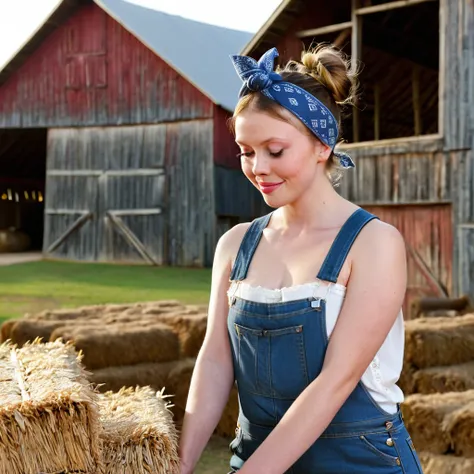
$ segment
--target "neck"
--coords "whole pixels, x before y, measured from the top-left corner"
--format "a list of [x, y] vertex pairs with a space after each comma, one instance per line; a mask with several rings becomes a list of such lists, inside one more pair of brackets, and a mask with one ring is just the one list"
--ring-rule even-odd
[[324, 172], [318, 174], [313, 182], [313, 185], [294, 202], [285, 206], [280, 209], [282, 222], [285, 227], [296, 226], [302, 230], [307, 229], [340, 227], [351, 213], [356, 209], [356, 206], [345, 199], [338, 194]]

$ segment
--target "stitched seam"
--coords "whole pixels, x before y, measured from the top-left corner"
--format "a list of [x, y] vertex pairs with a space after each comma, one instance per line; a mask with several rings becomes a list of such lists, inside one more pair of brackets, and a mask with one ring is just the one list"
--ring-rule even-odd
[[232, 310], [239, 314], [255, 319], [263, 318], [270, 319], [287, 319], [296, 316], [308, 313], [314, 310], [314, 309], [310, 307], [306, 308], [293, 312], [289, 313], [285, 313], [281, 315], [272, 315], [258, 314], [240, 309], [233, 306]]
[[397, 457], [391, 456], [384, 453], [378, 449], [374, 446], [365, 438], [360, 438], [361, 440], [366, 446], [369, 449], [375, 454], [379, 456], [380, 458], [394, 466], [397, 465]]
[[[346, 438], [350, 437], [367, 435], [374, 434], [385, 434], [388, 432], [383, 429], [376, 429], [374, 430], [354, 431], [345, 433], [323, 434], [319, 437], [324, 438]], [[395, 434], [399, 432], [403, 425], [398, 428], [394, 430], [390, 430], [389, 434]]]

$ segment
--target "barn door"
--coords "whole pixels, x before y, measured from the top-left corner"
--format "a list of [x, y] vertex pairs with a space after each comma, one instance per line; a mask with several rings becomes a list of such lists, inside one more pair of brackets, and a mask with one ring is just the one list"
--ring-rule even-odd
[[166, 125], [150, 125], [148, 126], [120, 127], [109, 128], [104, 131], [104, 155], [106, 159], [106, 170], [100, 178], [100, 214], [102, 218], [100, 224], [100, 232], [103, 237], [100, 259], [105, 261], [145, 263], [159, 265], [164, 263], [164, 251], [166, 230], [165, 226], [164, 209], [165, 182], [164, 161], [166, 138]]
[[67, 129], [49, 130], [48, 145], [44, 252], [55, 257], [85, 261], [106, 261], [162, 264], [164, 260], [165, 225], [163, 216], [165, 179], [164, 170], [164, 157], [166, 125], [150, 126]]
[[47, 169], [45, 191], [45, 218], [43, 248], [44, 253], [55, 258], [86, 261], [96, 261], [98, 256], [98, 234], [97, 230], [98, 204], [98, 181], [102, 171], [88, 167], [87, 150], [77, 130], [48, 130]]

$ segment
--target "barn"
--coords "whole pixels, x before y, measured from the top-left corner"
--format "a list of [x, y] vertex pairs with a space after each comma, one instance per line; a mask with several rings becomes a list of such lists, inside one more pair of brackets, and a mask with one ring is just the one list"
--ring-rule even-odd
[[474, 295], [474, 8], [471, 0], [335, 0], [329, 3], [324, 1], [284, 0], [265, 24], [245, 47], [243, 53], [257, 58], [272, 46], [278, 47], [281, 62], [299, 58], [302, 49], [319, 42], [332, 42], [353, 57], [360, 70], [360, 101], [343, 123], [345, 142], [342, 147], [352, 155], [357, 165], [342, 181], [340, 191], [346, 197], [398, 227], [405, 237], [409, 259], [409, 275], [407, 305], [416, 297]]
[[[262, 212], [260, 197], [234, 169], [236, 148], [225, 122], [235, 105], [240, 84], [228, 56], [237, 53], [252, 38], [250, 34], [188, 20], [121, 0], [62, 0], [44, 23], [20, 49], [0, 72], [0, 229], [16, 228], [30, 235], [32, 249], [41, 249], [46, 257], [76, 261], [138, 263], [180, 266], [205, 266], [210, 264], [218, 236], [241, 219], [254, 217]], [[226, 185], [237, 191], [232, 196], [227, 193]]]

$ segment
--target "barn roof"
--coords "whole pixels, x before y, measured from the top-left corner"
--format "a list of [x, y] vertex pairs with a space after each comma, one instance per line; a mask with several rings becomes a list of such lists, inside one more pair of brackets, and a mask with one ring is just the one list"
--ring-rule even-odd
[[253, 34], [203, 23], [168, 14], [123, 0], [62, 0], [46, 21], [40, 26], [0, 72], [0, 87], [8, 78], [36, 49], [52, 31], [74, 13], [77, 8], [93, 1], [120, 24], [206, 95], [215, 103], [231, 111], [236, 105], [240, 81], [228, 56], [239, 53]]
[[256, 33], [250, 39], [242, 49], [242, 55], [252, 55], [257, 49], [261, 52], [268, 50], [275, 45], [288, 29], [288, 28], [301, 12], [304, 5], [304, 0], [282, 0], [269, 18]]

